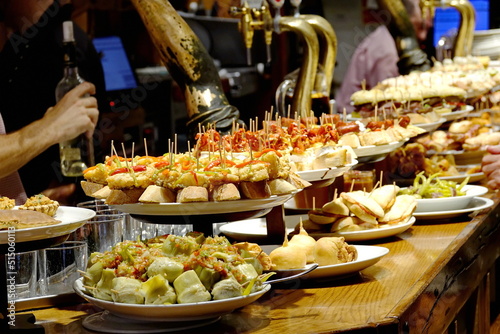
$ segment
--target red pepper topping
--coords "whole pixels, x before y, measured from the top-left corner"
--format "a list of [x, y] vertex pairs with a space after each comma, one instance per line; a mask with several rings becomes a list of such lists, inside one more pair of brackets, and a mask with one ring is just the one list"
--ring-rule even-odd
[[238, 168], [242, 168], [250, 164], [254, 164], [261, 163], [268, 165], [271, 165], [267, 162], [266, 162], [259, 160], [251, 160], [244, 162], [237, 165], [235, 166]]
[[282, 154], [276, 150], [271, 148], [267, 148], [259, 152], [254, 153], [254, 157], [258, 158], [264, 154], [270, 152], [275, 152], [280, 158], [282, 155]]

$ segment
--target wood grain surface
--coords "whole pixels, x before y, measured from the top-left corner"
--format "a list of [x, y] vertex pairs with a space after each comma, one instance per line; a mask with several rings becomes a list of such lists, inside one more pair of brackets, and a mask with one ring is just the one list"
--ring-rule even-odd
[[[265, 334], [302, 333], [333, 333], [337, 332], [366, 333], [399, 333], [403, 332], [428, 333], [441, 332], [453, 322], [459, 311], [487, 273], [488, 269], [500, 255], [499, 242], [494, 242], [499, 233], [497, 221], [499, 215], [498, 198], [494, 198], [495, 206], [482, 212], [474, 217], [463, 216], [448, 220], [419, 221], [408, 230], [398, 236], [362, 243], [386, 247], [391, 251], [373, 266], [349, 276], [312, 280], [301, 279], [280, 284], [256, 302], [221, 318], [217, 323], [197, 329], [196, 333], [260, 333]], [[82, 304], [34, 311], [36, 318], [46, 329], [46, 334], [63, 333], [88, 333], [81, 326], [81, 318], [98, 310], [87, 304]]]

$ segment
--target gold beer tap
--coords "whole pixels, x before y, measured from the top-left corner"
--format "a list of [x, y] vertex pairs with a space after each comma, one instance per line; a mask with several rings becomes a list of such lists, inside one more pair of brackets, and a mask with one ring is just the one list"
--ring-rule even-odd
[[434, 16], [435, 10], [436, 7], [445, 8], [453, 7], [460, 13], [461, 19], [458, 32], [453, 47], [452, 56], [467, 56], [471, 54], [472, 50], [472, 46], [476, 21], [474, 8], [469, 0], [421, 0], [421, 7], [430, 9], [431, 15]]
[[[311, 93], [313, 89], [315, 80], [318, 62], [319, 46], [318, 38], [312, 26], [303, 19], [294, 17], [279, 17], [277, 23], [278, 27], [273, 27], [273, 21], [267, 1], [263, 1], [259, 7], [255, 7], [250, 10], [247, 2], [245, 2], [242, 8], [238, 7], [232, 7], [231, 12], [233, 16], [240, 17], [240, 22], [239, 27], [244, 38], [246, 47], [251, 46], [253, 42], [247, 44], [247, 36], [253, 36], [253, 30], [263, 30], [266, 34], [266, 43], [271, 43], [272, 37], [272, 31], [279, 33], [285, 31], [295, 32], [301, 38], [305, 45], [303, 62], [299, 72], [291, 106], [292, 110], [299, 112], [300, 115], [304, 117], [308, 116], [311, 106]], [[251, 30], [251, 33], [243, 31], [245, 29]], [[252, 21], [248, 22], [251, 16]]]
[[317, 81], [321, 80], [316, 80], [315, 86], [316, 86], [315, 90], [318, 91], [323, 84], [326, 86], [321, 90], [329, 96], [333, 79], [335, 64], [337, 53], [337, 38], [333, 28], [329, 22], [323, 17], [316, 15], [300, 15], [299, 17], [303, 19], [312, 26], [319, 37], [320, 48], [319, 49], [319, 59], [318, 63], [323, 72], [324, 78], [324, 83]]
[[201, 42], [188, 25], [167, 0], [131, 0], [145, 25], [154, 43], [160, 54], [161, 60], [184, 93], [186, 107], [189, 119], [187, 123], [190, 137], [194, 137], [198, 129], [198, 125], [215, 124], [216, 129], [222, 133], [229, 133], [236, 122], [244, 126], [243, 122], [239, 119], [239, 112], [237, 108], [229, 104], [224, 92], [218, 72], [211, 57]]

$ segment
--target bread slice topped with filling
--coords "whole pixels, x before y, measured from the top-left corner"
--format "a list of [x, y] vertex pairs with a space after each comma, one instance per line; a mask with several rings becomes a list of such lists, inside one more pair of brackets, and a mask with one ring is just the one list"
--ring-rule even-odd
[[21, 229], [52, 225], [59, 224], [61, 221], [54, 218], [46, 214], [37, 211], [27, 210], [0, 210], [0, 230], [4, 230], [10, 228]]

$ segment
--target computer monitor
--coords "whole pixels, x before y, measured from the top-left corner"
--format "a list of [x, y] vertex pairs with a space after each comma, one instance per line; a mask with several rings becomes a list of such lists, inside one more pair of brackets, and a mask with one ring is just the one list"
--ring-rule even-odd
[[94, 46], [101, 55], [101, 61], [104, 73], [106, 92], [129, 90], [137, 87], [137, 82], [120, 37], [116, 36], [108, 36], [106, 37], [97, 37], [93, 39]]

